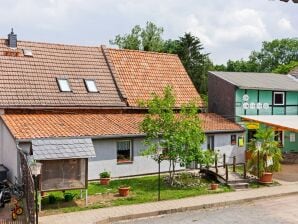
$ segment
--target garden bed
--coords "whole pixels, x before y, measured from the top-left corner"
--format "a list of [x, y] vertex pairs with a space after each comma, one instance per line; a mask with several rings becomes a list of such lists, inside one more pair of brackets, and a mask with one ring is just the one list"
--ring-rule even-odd
[[[90, 182], [88, 188], [88, 205], [85, 207], [85, 199], [79, 199], [80, 191], [76, 190], [68, 191], [66, 192], [77, 195], [73, 200], [66, 202], [64, 200], [63, 192], [52, 192], [42, 199], [42, 210], [41, 215], [46, 215], [69, 212], [91, 209], [107, 207], [113, 206], [134, 204], [157, 201], [158, 185], [158, 176], [148, 176], [146, 177], [142, 177], [130, 179], [112, 180], [108, 186], [101, 185], [97, 182]], [[210, 186], [211, 180], [200, 178], [199, 180], [199, 184], [187, 187], [185, 186], [179, 186], [171, 187], [163, 181], [161, 183], [161, 200], [178, 199], [188, 197], [208, 194], [228, 192], [233, 190], [222, 184], [216, 191], [210, 190]], [[120, 197], [118, 193], [118, 187], [122, 185], [127, 185], [131, 187], [131, 191], [128, 197]], [[49, 203], [49, 195], [55, 198], [55, 202]], [[198, 182], [197, 178], [194, 182]]]

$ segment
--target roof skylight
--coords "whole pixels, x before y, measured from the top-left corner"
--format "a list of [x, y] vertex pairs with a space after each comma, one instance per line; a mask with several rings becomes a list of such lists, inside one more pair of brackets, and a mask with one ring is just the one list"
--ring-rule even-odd
[[89, 93], [90, 92], [98, 92], [98, 90], [96, 86], [96, 84], [94, 80], [84, 80], [85, 82], [86, 87]]
[[57, 79], [57, 80], [59, 87], [60, 91], [63, 92], [71, 92], [71, 89], [69, 84], [68, 79], [59, 79], [61, 78]]

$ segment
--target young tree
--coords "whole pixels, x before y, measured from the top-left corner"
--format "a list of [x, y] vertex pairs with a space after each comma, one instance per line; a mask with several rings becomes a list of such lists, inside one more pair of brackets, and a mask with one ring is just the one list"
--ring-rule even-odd
[[142, 103], [142, 106], [148, 108], [148, 113], [144, 119], [140, 126], [141, 131], [145, 133], [146, 137], [144, 143], [148, 147], [144, 152], [145, 155], [151, 155], [153, 159], [157, 160], [156, 156], [158, 148], [160, 147], [165, 149], [160, 160], [165, 160], [169, 161], [170, 184], [173, 185], [175, 177], [176, 164], [179, 163], [185, 166], [194, 161], [204, 164], [210, 156], [207, 152], [202, 150], [201, 146], [205, 140], [205, 136], [202, 130], [201, 125], [196, 106], [192, 103], [183, 106], [179, 113], [175, 113], [174, 107], [175, 103], [175, 97], [173, 96], [171, 87], [165, 87], [163, 96], [153, 95], [152, 99]]

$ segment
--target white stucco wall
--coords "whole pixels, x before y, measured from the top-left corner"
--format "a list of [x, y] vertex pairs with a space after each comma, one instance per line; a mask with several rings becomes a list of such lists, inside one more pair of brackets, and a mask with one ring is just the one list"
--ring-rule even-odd
[[[113, 139], [109, 140], [93, 140], [94, 145], [96, 153], [96, 158], [89, 158], [88, 172], [88, 176], [89, 180], [95, 179], [99, 179], [99, 173], [105, 170], [111, 172], [111, 177], [120, 177], [125, 176], [146, 174], [158, 172], [158, 163], [151, 158], [146, 156], [142, 156], [141, 153], [146, 147], [142, 144], [143, 138], [137, 138], [133, 140], [133, 162], [128, 164], [117, 164], [117, 151], [116, 144], [117, 140]], [[161, 171], [168, 171], [169, 164], [166, 160], [161, 163]], [[177, 170], [184, 169], [177, 165]]]
[[[219, 152], [219, 159], [221, 159], [223, 154], [226, 154], [226, 162], [228, 163], [232, 163], [233, 161], [233, 156], [236, 156], [236, 163], [241, 163], [245, 162], [245, 146], [239, 148], [237, 143], [239, 135], [240, 136], [244, 136], [245, 137], [244, 133], [227, 133], [223, 134], [214, 134], [214, 146], [215, 150]], [[235, 145], [231, 145], [231, 135], [236, 135], [236, 143]], [[206, 142], [203, 146], [203, 150], [207, 148], [207, 145]], [[208, 134], [211, 135], [213, 134]]]
[[0, 149], [1, 159], [0, 163], [5, 165], [9, 170], [8, 174], [8, 178], [10, 181], [14, 182], [14, 177], [18, 177], [19, 176], [18, 167], [18, 158], [16, 144], [14, 139], [7, 128], [4, 124], [2, 120], [0, 120], [1, 133], [0, 134], [1, 138]]

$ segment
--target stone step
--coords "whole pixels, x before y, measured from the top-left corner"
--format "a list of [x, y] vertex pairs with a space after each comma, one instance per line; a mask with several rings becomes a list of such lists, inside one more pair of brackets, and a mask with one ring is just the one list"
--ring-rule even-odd
[[249, 184], [245, 182], [241, 182], [243, 183], [228, 183], [228, 186], [233, 189], [247, 189], [249, 186]]

